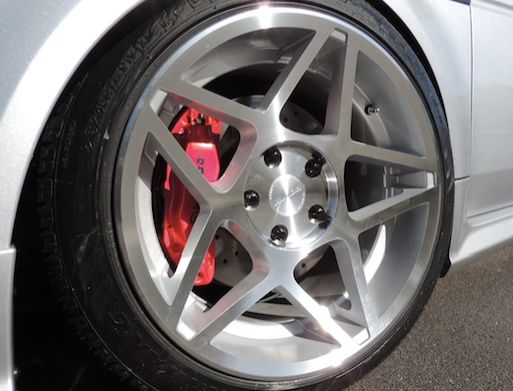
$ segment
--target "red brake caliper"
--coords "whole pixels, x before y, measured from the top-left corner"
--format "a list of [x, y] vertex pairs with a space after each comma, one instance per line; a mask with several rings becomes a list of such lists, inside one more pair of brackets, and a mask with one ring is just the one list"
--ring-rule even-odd
[[[221, 122], [205, 115], [193, 109], [187, 109], [171, 130], [172, 133], [184, 149], [187, 155], [209, 182], [216, 182], [219, 176], [220, 168], [218, 150], [221, 126]], [[180, 260], [183, 250], [200, 209], [198, 204], [171, 170], [168, 164], [163, 193], [164, 203], [163, 234], [159, 239], [168, 257], [176, 267]], [[213, 240], [208, 250], [198, 275], [195, 281], [195, 285], [205, 285], [213, 281], [215, 270], [215, 241]]]

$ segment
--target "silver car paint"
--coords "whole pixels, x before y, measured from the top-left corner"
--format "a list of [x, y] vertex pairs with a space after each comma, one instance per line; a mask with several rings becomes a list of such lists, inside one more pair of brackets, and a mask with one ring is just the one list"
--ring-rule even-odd
[[513, 57], [511, 53], [513, 32], [513, 1], [490, 2], [479, 0], [472, 3], [474, 65], [474, 94], [472, 167], [468, 203], [468, 216], [471, 217], [484, 214], [500, 208], [508, 207], [512, 204], [513, 182], [512, 148], [513, 144], [513, 110], [511, 110], [511, 98], [513, 94]]
[[456, 186], [456, 204], [454, 228], [451, 245], [450, 256], [452, 262], [451, 273], [466, 265], [482, 258], [484, 254], [504, 246], [511, 242], [513, 230], [513, 162], [512, 158], [513, 136], [513, 111], [510, 107], [510, 101], [513, 94], [513, 57], [511, 53], [511, 39], [513, 35], [513, 0], [472, 0], [471, 6], [473, 34], [473, 130], [472, 161], [470, 177]]
[[12, 298], [13, 290], [14, 268], [16, 252], [13, 248], [0, 251], [0, 390], [5, 391], [9, 391], [14, 389], [13, 371], [14, 370], [13, 363], [12, 328], [11, 316], [12, 312]]
[[[0, 178], [3, 184], [0, 189], [0, 288], [0, 390], [12, 390], [14, 386], [12, 378], [11, 316], [12, 284], [14, 270], [15, 250], [10, 246], [18, 202], [27, 169], [41, 131], [60, 93], [80, 62], [103, 34], [131, 9], [144, 0], [132, 0], [109, 2], [98, 0], [71, 0], [30, 2], [22, 0], [15, 2], [1, 2], [0, 7], [0, 70], [0, 155], [1, 159]], [[472, 85], [470, 7], [447, 0], [416, 1], [385, 0], [411, 30], [423, 49], [435, 73], [446, 109], [451, 135], [457, 180], [456, 187], [456, 214], [451, 258], [455, 264], [452, 269], [483, 256], [487, 252], [511, 239], [508, 234], [513, 226], [513, 211], [491, 211], [493, 204], [479, 192], [480, 182], [472, 184], [472, 174], [485, 175], [496, 170], [493, 163], [487, 164], [489, 156], [478, 152], [479, 145], [473, 150], [471, 142], [471, 97]], [[478, 102], [474, 105], [474, 131], [480, 141], [487, 142], [489, 148], [499, 147], [502, 140], [488, 141], [486, 134], [487, 119], [493, 112], [505, 127], [508, 123], [503, 111], [499, 111], [494, 102]], [[502, 22], [506, 28], [510, 2], [473, 0], [473, 16], [477, 27], [486, 22], [486, 14], [493, 3], [503, 17]], [[491, 57], [494, 46], [503, 34], [498, 31], [489, 41], [477, 39], [475, 45], [476, 55], [482, 55], [482, 68], [498, 57]], [[482, 208], [490, 212], [482, 216], [473, 216], [467, 220], [466, 204], [476, 213]], [[480, 91], [480, 81], [483, 76], [478, 65], [474, 74], [476, 92]], [[511, 82], [511, 76], [505, 79], [500, 75], [494, 75], [497, 83]], [[508, 227], [501, 238], [493, 235], [504, 227]], [[506, 104], [508, 95], [505, 89], [501, 103]], [[470, 239], [479, 235], [485, 239], [478, 242]], [[477, 104], [485, 103], [487, 111], [482, 111]], [[471, 151], [481, 159], [471, 161]], [[503, 168], [508, 162], [497, 157]], [[492, 244], [485, 238], [493, 238]], [[487, 29], [486, 34], [495, 34]]]

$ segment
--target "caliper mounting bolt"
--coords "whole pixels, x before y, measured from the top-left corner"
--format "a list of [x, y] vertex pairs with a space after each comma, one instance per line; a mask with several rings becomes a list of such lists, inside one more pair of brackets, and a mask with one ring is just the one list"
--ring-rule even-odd
[[265, 152], [264, 157], [264, 161], [267, 166], [271, 168], [278, 167], [280, 164], [282, 160], [282, 156], [280, 151], [276, 147], [272, 147]]
[[256, 191], [252, 190], [246, 190], [244, 194], [244, 205], [246, 209], [254, 209], [258, 206], [260, 201], [260, 197], [258, 193]]
[[276, 245], [282, 244], [285, 242], [288, 236], [288, 231], [286, 227], [282, 225], [277, 225], [272, 229], [270, 237], [273, 242], [273, 243], [278, 244]]

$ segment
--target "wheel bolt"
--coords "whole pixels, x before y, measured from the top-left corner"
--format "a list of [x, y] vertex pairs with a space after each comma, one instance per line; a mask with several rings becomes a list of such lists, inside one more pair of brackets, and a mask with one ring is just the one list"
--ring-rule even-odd
[[264, 155], [264, 161], [267, 166], [271, 168], [273, 168], [279, 166], [282, 160], [282, 156], [278, 148], [274, 147], [266, 151]]
[[252, 190], [247, 190], [244, 194], [244, 205], [246, 209], [252, 209], [256, 208], [259, 204], [260, 200], [259, 194], [256, 191]]
[[327, 217], [325, 211], [322, 206], [318, 205], [313, 205], [309, 210], [309, 218], [312, 222], [316, 223], [325, 221]]
[[277, 225], [272, 229], [270, 237], [272, 241], [276, 244], [281, 244], [286, 241], [286, 240], [288, 236], [288, 231], [286, 227], [282, 225]]
[[314, 152], [312, 155], [313, 158], [306, 163], [305, 170], [307, 176], [311, 178], [313, 178], [319, 176], [322, 170], [322, 167], [326, 161], [319, 152]]
[[322, 168], [322, 164], [320, 161], [314, 160], [313, 159], [308, 161], [305, 167], [305, 171], [307, 176], [311, 178], [313, 178], [319, 176], [321, 172]]

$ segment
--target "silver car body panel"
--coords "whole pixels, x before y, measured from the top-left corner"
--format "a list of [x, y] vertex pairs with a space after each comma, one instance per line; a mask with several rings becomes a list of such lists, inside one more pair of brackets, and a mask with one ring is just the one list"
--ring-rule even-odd
[[[464, 4], [447, 0], [414, 1], [400, 0], [383, 0], [400, 17], [416, 38], [432, 68], [442, 96], [451, 133], [456, 179], [455, 217], [451, 250], [452, 270], [480, 258], [490, 251], [510, 241], [513, 230], [512, 182], [513, 168], [505, 149], [513, 144], [513, 132], [506, 131], [513, 122], [513, 110], [508, 110], [507, 104], [513, 84], [513, 75], [506, 72], [512, 68], [513, 56], [506, 57], [510, 51], [501, 38], [504, 34], [513, 35], [512, 6], [504, 0], [472, 0], [472, 8]], [[14, 390], [11, 335], [12, 289], [16, 251], [12, 246], [12, 234], [19, 200], [28, 167], [43, 127], [58, 97], [78, 66], [104, 34], [143, 0], [110, 1], [92, 0], [28, 1], [0, 2], [0, 92], [0, 200], [0, 386], [1, 391]], [[495, 187], [489, 192], [491, 175], [495, 175]], [[475, 53], [476, 63], [472, 70], [472, 49]], [[480, 97], [471, 102], [473, 90]], [[474, 23], [474, 43], [472, 39], [471, 19]], [[498, 58], [509, 63], [499, 66]], [[497, 190], [497, 183], [503, 184], [503, 188]]]
[[510, 106], [510, 100], [513, 95], [513, 56], [511, 52], [511, 37], [513, 37], [513, 0], [471, 0], [473, 47], [473, 102], [472, 125], [472, 160], [470, 177], [457, 183], [456, 189], [454, 229], [451, 243], [450, 256], [452, 262], [451, 273], [470, 263], [479, 260], [487, 253], [511, 243], [513, 230], [513, 162], [512, 158], [513, 136], [513, 111]]
[[513, 32], [513, 1], [487, 1], [479, 0], [472, 3], [474, 66], [474, 92], [473, 137], [471, 180], [468, 196], [468, 216], [471, 217], [488, 213], [498, 209], [511, 206], [513, 202], [513, 166], [512, 162], [513, 130], [513, 111], [510, 104], [513, 93], [513, 55], [511, 51]]
[[11, 319], [14, 272], [15, 259], [16, 253], [13, 248], [0, 251], [0, 390], [5, 391], [10, 391], [14, 389], [14, 381], [13, 377], [14, 367], [13, 362], [12, 325]]

